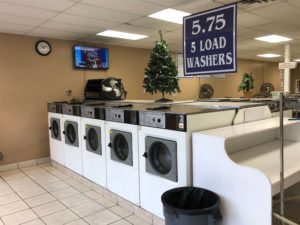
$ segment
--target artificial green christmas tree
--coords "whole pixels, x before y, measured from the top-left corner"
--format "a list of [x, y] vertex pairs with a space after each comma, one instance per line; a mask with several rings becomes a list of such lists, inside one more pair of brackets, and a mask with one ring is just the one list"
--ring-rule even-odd
[[163, 40], [162, 33], [163, 32], [159, 31], [160, 37], [160, 41], [156, 41], [155, 46], [151, 54], [149, 63], [147, 68], [145, 68], [145, 75], [144, 82], [143, 86], [146, 92], [148, 92], [152, 94], [158, 91], [162, 93], [162, 99], [156, 101], [172, 101], [165, 98], [165, 93], [170, 94], [180, 92], [180, 89], [178, 85], [178, 79], [177, 77], [178, 71], [169, 49], [165, 40]]

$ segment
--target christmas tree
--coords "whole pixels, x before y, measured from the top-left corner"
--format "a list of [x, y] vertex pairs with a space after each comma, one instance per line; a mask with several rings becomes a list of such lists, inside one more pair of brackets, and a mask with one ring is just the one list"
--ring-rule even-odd
[[146, 92], [148, 92], [152, 94], [158, 91], [162, 93], [163, 98], [156, 101], [172, 101], [165, 98], [165, 93], [170, 94], [180, 92], [180, 89], [178, 85], [178, 79], [177, 77], [178, 71], [169, 49], [165, 40], [163, 40], [162, 33], [163, 32], [159, 31], [160, 37], [160, 41], [156, 41], [155, 46], [151, 54], [149, 63], [147, 68], [145, 68], [145, 75], [144, 82], [143, 86]]

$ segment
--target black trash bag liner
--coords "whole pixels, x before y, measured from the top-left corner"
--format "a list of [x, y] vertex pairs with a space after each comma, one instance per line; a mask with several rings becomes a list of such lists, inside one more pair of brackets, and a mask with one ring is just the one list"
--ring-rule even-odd
[[[217, 224], [221, 221], [222, 217], [219, 207], [219, 196], [213, 192], [202, 188], [192, 187], [182, 187], [168, 190], [162, 195], [161, 200], [163, 204], [164, 208], [164, 212], [166, 224], [174, 224], [191, 225], [195, 224], [204, 225], [213, 225]], [[193, 221], [203, 221], [199, 223], [193, 223]], [[170, 223], [170, 219], [174, 221]]]

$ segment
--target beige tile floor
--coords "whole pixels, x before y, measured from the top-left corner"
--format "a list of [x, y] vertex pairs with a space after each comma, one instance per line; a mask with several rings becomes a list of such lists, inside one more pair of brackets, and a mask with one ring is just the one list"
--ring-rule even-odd
[[71, 225], [84, 225], [88, 224], [95, 225], [149, 225], [148, 223], [125, 209], [96, 192], [87, 186], [80, 183], [71, 177], [62, 173], [50, 165], [45, 166], [34, 166], [0, 173], [0, 225], [16, 225], [20, 224], [29, 225], [40, 225], [44, 224], [55, 225], [60, 225], [64, 224]]

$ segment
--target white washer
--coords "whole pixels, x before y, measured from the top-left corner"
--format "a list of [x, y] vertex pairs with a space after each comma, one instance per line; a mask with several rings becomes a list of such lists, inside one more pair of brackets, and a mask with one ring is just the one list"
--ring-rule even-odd
[[139, 206], [139, 183], [138, 148], [138, 126], [134, 124], [138, 122], [137, 116], [139, 111], [127, 110], [124, 108], [106, 108], [106, 122], [105, 131], [106, 135], [107, 167], [107, 187], [109, 190], [135, 204]]
[[80, 137], [81, 137], [81, 128], [80, 105], [72, 104], [63, 104], [63, 119], [64, 129], [63, 133], [65, 137], [64, 148], [65, 166], [75, 172], [81, 175], [82, 175], [83, 170], [82, 169], [82, 151], [81, 147], [82, 141]]
[[106, 162], [105, 139], [105, 120], [104, 122], [105, 114], [105, 110], [102, 108], [97, 108], [97, 106], [81, 106], [81, 117], [82, 151], [82, 156], [83, 176], [92, 181], [106, 188]]
[[154, 214], [159, 217], [163, 218], [163, 210], [161, 200], [161, 195], [166, 191], [173, 188], [192, 185], [192, 161], [191, 136], [193, 131], [202, 130], [231, 125], [235, 113], [234, 109], [221, 110], [215, 109], [208, 109], [175, 105], [168, 109], [160, 111], [152, 110], [144, 111], [140, 111], [139, 116], [141, 126], [139, 130], [139, 153], [140, 175], [140, 203], [141, 207]]
[[63, 123], [62, 107], [62, 103], [58, 102], [54, 102], [52, 103], [48, 103], [48, 116], [49, 134], [50, 154], [50, 158], [58, 163], [62, 165], [64, 165], [64, 135], [62, 135]]

